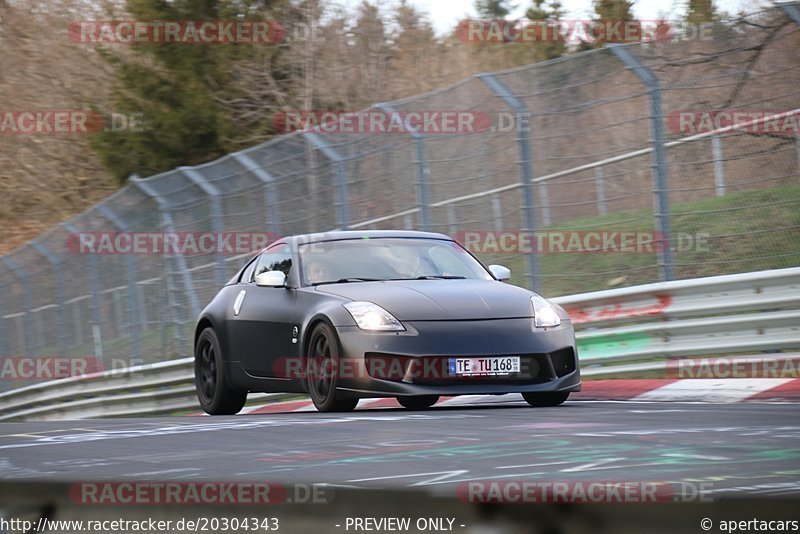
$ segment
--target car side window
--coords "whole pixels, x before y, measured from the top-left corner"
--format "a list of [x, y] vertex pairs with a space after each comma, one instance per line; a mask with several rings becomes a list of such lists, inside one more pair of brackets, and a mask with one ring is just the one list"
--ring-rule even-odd
[[277, 246], [262, 253], [256, 262], [255, 268], [252, 272], [250, 280], [252, 283], [258, 274], [269, 271], [282, 271], [288, 278], [292, 265], [292, 260], [291, 251], [289, 245], [283, 244]]

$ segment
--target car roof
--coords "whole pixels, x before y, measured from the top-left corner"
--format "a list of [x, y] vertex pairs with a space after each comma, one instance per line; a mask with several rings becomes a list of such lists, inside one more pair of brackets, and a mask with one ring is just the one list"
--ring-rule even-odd
[[293, 241], [300, 243], [312, 243], [341, 240], [353, 239], [386, 238], [409, 238], [428, 239], [453, 240], [448, 236], [438, 233], [407, 230], [357, 230], [355, 231], [336, 231], [297, 235], [284, 238], [286, 242]]

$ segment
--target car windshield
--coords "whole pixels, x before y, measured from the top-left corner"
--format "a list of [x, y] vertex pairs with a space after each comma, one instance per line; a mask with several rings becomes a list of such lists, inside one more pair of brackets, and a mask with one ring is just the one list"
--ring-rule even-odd
[[478, 261], [455, 242], [445, 240], [410, 238], [365, 238], [361, 239], [321, 242], [300, 245], [299, 250], [305, 284], [313, 284], [357, 281], [460, 278], [492, 280], [491, 276]]

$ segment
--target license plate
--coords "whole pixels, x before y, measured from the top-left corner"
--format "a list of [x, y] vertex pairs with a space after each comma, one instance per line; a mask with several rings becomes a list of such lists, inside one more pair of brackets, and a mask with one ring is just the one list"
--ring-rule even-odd
[[520, 356], [504, 356], [502, 357], [454, 357], [449, 359], [449, 374], [455, 376], [499, 376], [512, 374], [520, 372]]

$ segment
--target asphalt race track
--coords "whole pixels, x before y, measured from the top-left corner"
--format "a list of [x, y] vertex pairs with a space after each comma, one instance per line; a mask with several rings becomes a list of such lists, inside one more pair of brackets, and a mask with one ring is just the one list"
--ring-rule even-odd
[[530, 408], [514, 396], [489, 398], [487, 403], [436, 407], [423, 413], [397, 409], [362, 410], [346, 414], [278, 413], [217, 417], [170, 417], [60, 422], [7, 423], [0, 425], [0, 471], [3, 479], [56, 481], [117, 480], [179, 480], [260, 481], [315, 484], [360, 488], [414, 488], [452, 496], [460, 482], [480, 480], [525, 480], [576, 481], [599, 480], [653, 481], [699, 485], [713, 499], [729, 496], [766, 496], [797, 497], [800, 493], [800, 416], [796, 404], [772, 403], [712, 404], [569, 401], [556, 408]]

